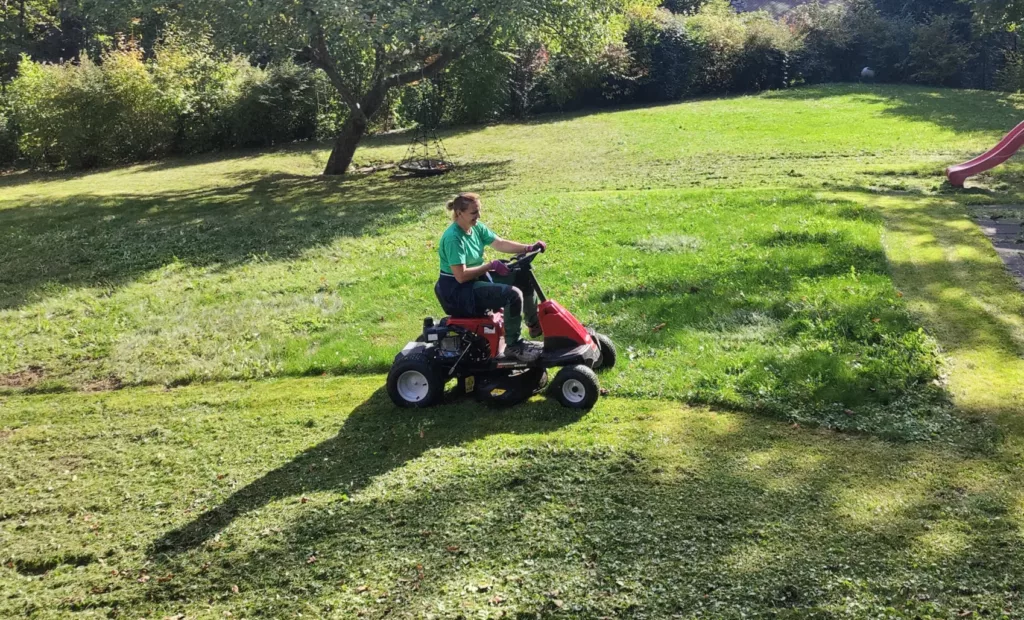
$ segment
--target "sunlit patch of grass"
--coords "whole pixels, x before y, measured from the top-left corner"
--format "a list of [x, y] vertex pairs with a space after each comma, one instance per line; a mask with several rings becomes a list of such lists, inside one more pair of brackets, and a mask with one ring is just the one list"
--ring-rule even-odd
[[933, 561], [940, 561], [963, 553], [970, 546], [970, 538], [961, 525], [955, 522], [940, 522], [932, 525], [930, 529], [920, 535], [917, 540], [921, 555]]

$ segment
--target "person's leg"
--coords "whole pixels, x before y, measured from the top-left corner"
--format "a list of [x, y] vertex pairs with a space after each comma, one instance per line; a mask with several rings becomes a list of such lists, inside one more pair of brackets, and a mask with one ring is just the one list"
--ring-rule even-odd
[[529, 334], [532, 339], [541, 336], [542, 332], [540, 328], [537, 309], [537, 296], [532, 284], [532, 280], [526, 271], [520, 271], [506, 276], [494, 278], [496, 282], [516, 287], [521, 291], [523, 298], [523, 317], [529, 329]]
[[478, 281], [473, 283], [473, 291], [476, 298], [478, 309], [489, 310], [503, 309], [504, 317], [506, 343], [510, 345], [518, 342], [521, 338], [523, 299], [522, 293], [517, 288], [504, 284], [482, 281]]

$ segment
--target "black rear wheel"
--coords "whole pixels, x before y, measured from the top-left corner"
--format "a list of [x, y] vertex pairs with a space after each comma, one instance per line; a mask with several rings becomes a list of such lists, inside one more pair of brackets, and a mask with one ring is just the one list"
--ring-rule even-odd
[[387, 390], [390, 398], [397, 406], [411, 408], [423, 408], [439, 403], [443, 397], [445, 381], [440, 372], [436, 369], [430, 356], [422, 353], [411, 353], [396, 359], [388, 375]]
[[593, 370], [583, 365], [574, 365], [562, 368], [551, 383], [549, 389], [550, 393], [565, 407], [581, 410], [588, 410], [593, 407], [599, 397], [599, 381]]
[[617, 359], [617, 352], [614, 344], [608, 336], [595, 332], [592, 336], [596, 339], [599, 347], [599, 356], [597, 361], [594, 366], [594, 370], [609, 370], [615, 367]]

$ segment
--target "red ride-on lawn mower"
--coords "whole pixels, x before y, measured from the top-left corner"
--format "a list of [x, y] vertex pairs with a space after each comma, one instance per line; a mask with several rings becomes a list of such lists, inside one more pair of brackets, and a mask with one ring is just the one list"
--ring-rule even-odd
[[[396, 356], [388, 376], [387, 391], [394, 404], [404, 407], [427, 407], [442, 402], [446, 383], [453, 378], [458, 380], [458, 393], [472, 392], [480, 401], [491, 404], [509, 405], [523, 401], [546, 388], [566, 407], [587, 410], [595, 404], [600, 394], [598, 379], [594, 371], [612, 368], [616, 361], [616, 350], [610, 338], [583, 326], [570, 312], [553, 300], [547, 300], [532, 271], [532, 263], [540, 250], [515, 256], [506, 263], [512, 272], [523, 271], [531, 281], [538, 296], [538, 315], [544, 338], [542, 355], [531, 363], [503, 357], [504, 341], [503, 315], [500, 311], [480, 317], [445, 317], [435, 324], [433, 317], [424, 319], [423, 333]], [[548, 387], [547, 368], [562, 367]]]

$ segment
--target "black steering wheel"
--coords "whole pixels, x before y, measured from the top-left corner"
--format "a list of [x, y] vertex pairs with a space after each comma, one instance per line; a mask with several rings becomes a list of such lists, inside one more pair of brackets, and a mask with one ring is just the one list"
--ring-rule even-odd
[[513, 271], [530, 267], [535, 257], [543, 251], [538, 249], [528, 252], [518, 254], [507, 260], [502, 261]]

